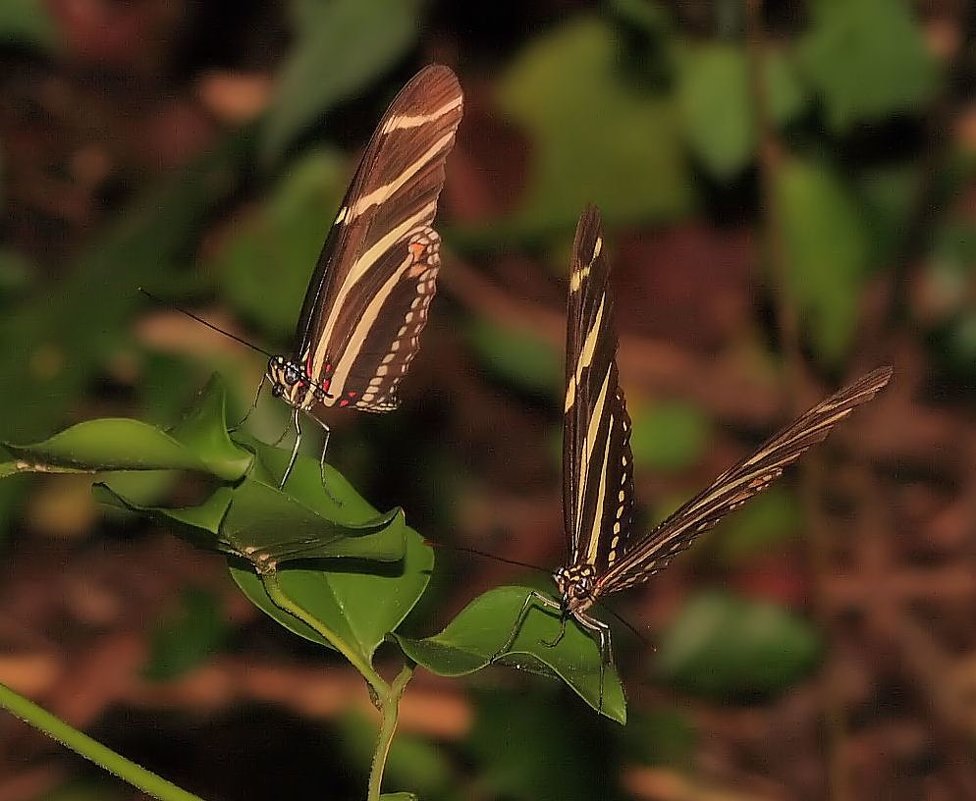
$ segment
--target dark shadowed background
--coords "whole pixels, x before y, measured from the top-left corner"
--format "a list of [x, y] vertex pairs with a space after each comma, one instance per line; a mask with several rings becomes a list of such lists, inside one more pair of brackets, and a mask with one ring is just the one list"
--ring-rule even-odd
[[[162, 425], [176, 420], [215, 369], [227, 379], [242, 414], [262, 374], [264, 358], [137, 294], [141, 285], [272, 351], [287, 350], [308, 276], [357, 157], [394, 92], [420, 67], [435, 60], [456, 69], [466, 94], [465, 116], [449, 166], [438, 225], [446, 247], [438, 297], [397, 413], [380, 417], [335, 411], [329, 459], [380, 509], [400, 505], [422, 535], [547, 567], [563, 560], [559, 465], [566, 274], [574, 224], [586, 201], [602, 207], [617, 297], [621, 374], [632, 415], [641, 525], [653, 524], [794, 413], [856, 374], [886, 362], [896, 366], [892, 385], [786, 479], [715, 530], [644, 589], [611, 603], [654, 647], [618, 633], [617, 652], [631, 707], [626, 728], [600, 718], [561, 685], [498, 668], [461, 682], [420, 675], [407, 692], [388, 782], [428, 801], [474, 799], [777, 801], [976, 798], [976, 471], [976, 157], [974, 20], [965, 0], [857, 0], [670, 2], [319, 0], [191, 3], [187, 0], [4, 0], [0, 15], [0, 440], [26, 443], [87, 418], [125, 414]], [[0, 679], [77, 726], [209, 800], [360, 798], [376, 720], [357, 675], [334, 656], [291, 637], [241, 598], [222, 560], [93, 502], [88, 476], [0, 482]], [[7, 715], [0, 717], [0, 801], [131, 799], [139, 796]], [[429, 634], [485, 589], [533, 574], [461, 553], [440, 549], [432, 584], [408, 628]], [[287, 408], [268, 397], [246, 424], [254, 435], [273, 442], [287, 421]], [[193, 495], [190, 480], [158, 487], [157, 501]]]

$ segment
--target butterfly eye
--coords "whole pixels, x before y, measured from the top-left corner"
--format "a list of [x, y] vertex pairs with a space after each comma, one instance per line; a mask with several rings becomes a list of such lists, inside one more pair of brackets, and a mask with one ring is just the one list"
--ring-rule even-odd
[[289, 385], [295, 384], [299, 379], [300, 375], [298, 370], [294, 365], [289, 363], [284, 370], [284, 380]]
[[276, 383], [272, 387], [272, 393], [273, 397], [279, 398], [283, 395], [284, 389], [280, 384]]

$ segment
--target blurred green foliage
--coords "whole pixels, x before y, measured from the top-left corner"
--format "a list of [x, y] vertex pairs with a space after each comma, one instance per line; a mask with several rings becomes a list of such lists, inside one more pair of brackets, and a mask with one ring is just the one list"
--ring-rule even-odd
[[42, 0], [4, 0], [0, 5], [0, 43], [32, 47], [47, 51], [53, 51], [57, 42], [56, 28], [48, 10]]
[[337, 102], [353, 97], [394, 63], [415, 41], [419, 26], [419, 3], [414, 0], [342, 0], [326, 3], [315, 0], [297, 0], [291, 4], [296, 42], [281, 70], [278, 89], [264, 125], [262, 147], [266, 161], [279, 158], [295, 137], [321, 118]]
[[822, 650], [820, 638], [810, 623], [774, 604], [750, 601], [721, 592], [705, 592], [692, 597], [669, 626], [662, 639], [654, 663], [657, 674], [687, 692], [716, 698], [747, 697], [778, 692], [800, 680], [815, 666]]
[[188, 588], [182, 592], [180, 608], [173, 614], [160, 621], [150, 637], [150, 655], [143, 672], [146, 677], [154, 681], [168, 681], [185, 673], [198, 665], [220, 649], [230, 632], [218, 599], [211, 592], [197, 588]]

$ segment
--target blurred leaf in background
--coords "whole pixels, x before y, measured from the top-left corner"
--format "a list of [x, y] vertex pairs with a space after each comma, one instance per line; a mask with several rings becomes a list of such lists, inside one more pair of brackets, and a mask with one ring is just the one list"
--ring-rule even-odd
[[325, 238], [340, 203], [348, 177], [345, 160], [334, 151], [312, 151], [296, 159], [271, 190], [260, 211], [250, 215], [231, 232], [214, 258], [213, 268], [218, 272], [222, 293], [241, 315], [257, 323], [265, 334], [277, 342], [287, 342], [295, 328], [306, 288]]
[[152, 681], [166, 681], [176, 678], [200, 664], [217, 651], [227, 639], [230, 629], [224, 618], [219, 599], [210, 591], [191, 587], [183, 591], [179, 610], [158, 623], [150, 638], [150, 656], [143, 673]]
[[584, 707], [581, 715], [557, 692], [548, 690], [516, 694], [497, 689], [477, 696], [475, 724], [468, 738], [468, 748], [481, 765], [482, 779], [496, 796], [527, 801], [542, 799], [569, 801], [611, 800], [619, 797], [614, 752], [616, 732], [610, 733], [600, 721], [595, 720]]
[[336, 0], [326, 3], [316, 0], [292, 0], [291, 5], [294, 29], [297, 41], [281, 70], [278, 87], [264, 126], [262, 148], [265, 161], [277, 160], [296, 137], [318, 120], [336, 103], [356, 96], [407, 51], [418, 35], [420, 4], [414, 0]]
[[565, 23], [534, 39], [516, 58], [498, 84], [499, 106], [521, 124], [533, 145], [527, 191], [518, 209], [516, 226], [525, 234], [536, 235], [571, 228], [587, 202], [598, 202], [607, 221], [669, 220], [686, 213], [692, 202], [691, 185], [680, 145], [678, 112], [674, 103], [665, 95], [627, 85], [618, 66], [617, 45], [612, 28], [597, 17], [581, 17]]
[[32, 47], [42, 51], [52, 52], [57, 42], [57, 31], [45, 3], [40, 0], [4, 0], [0, 5], [0, 43]]
[[[716, 178], [724, 180], [733, 178], [755, 159], [758, 141], [753, 98], [749, 83], [747, 56], [743, 46], [723, 43], [705, 43], [687, 46], [680, 61], [680, 82], [678, 91], [686, 137], [693, 152]], [[788, 54], [774, 51], [768, 54], [764, 62], [763, 80], [769, 96], [770, 113], [775, 124], [782, 126], [798, 116], [804, 109], [808, 99]]]
[[777, 605], [746, 600], [726, 593], [704, 592], [691, 597], [663, 635], [654, 663], [657, 673], [680, 689], [698, 695], [717, 698], [763, 696], [781, 691], [805, 677], [817, 663], [823, 648], [820, 637], [809, 623]]
[[871, 249], [866, 228], [865, 213], [844, 181], [826, 163], [796, 158], [786, 159], [777, 172], [776, 200], [780, 204], [790, 286], [816, 354], [825, 364], [835, 366], [843, 362], [853, 340], [859, 317], [861, 292], [869, 274]]
[[860, 123], [878, 122], [890, 115], [900, 113], [919, 113], [937, 89], [938, 72], [913, 16], [910, 3], [903, 0], [816, 0], [810, 4], [812, 23], [801, 44], [801, 62], [809, 79], [817, 89], [826, 109], [828, 121], [836, 133], [847, 133]]

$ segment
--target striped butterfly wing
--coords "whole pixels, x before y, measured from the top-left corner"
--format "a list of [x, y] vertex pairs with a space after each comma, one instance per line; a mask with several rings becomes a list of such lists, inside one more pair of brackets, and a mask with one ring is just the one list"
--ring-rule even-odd
[[834, 428], [857, 407], [873, 398], [888, 382], [892, 374], [890, 366], [874, 370], [818, 404], [769, 439], [753, 454], [724, 472], [707, 488], [680, 508], [645, 536], [632, 543], [612, 569], [598, 579], [600, 592], [615, 592], [643, 582], [666, 566], [674, 556], [689, 547], [696, 537], [715, 526], [720, 520], [778, 479], [785, 468], [794, 462], [810, 447], [824, 440]]
[[446, 159], [452, 148], [462, 113], [463, 95], [452, 70], [436, 65], [420, 70], [392, 101], [367, 147], [324, 246], [306, 294], [296, 334], [295, 360], [328, 392], [324, 405], [350, 406], [369, 411], [386, 411], [397, 406], [396, 388], [418, 350], [420, 334], [425, 324], [439, 266], [439, 238], [432, 226], [444, 180]]
[[608, 262], [602, 252], [603, 238], [600, 217], [596, 207], [588, 207], [580, 218], [574, 243], [567, 316], [566, 385], [563, 454], [563, 482], [564, 525], [568, 537], [571, 565], [594, 564], [598, 575], [613, 563], [630, 529], [634, 503], [633, 460], [630, 445], [631, 423], [619, 385], [616, 361], [617, 342]]

